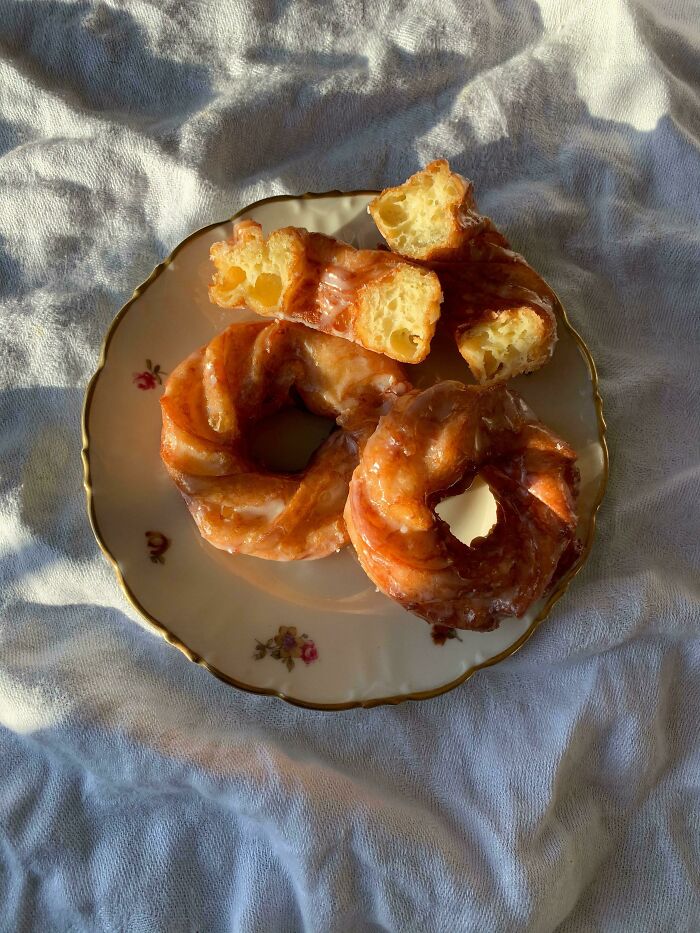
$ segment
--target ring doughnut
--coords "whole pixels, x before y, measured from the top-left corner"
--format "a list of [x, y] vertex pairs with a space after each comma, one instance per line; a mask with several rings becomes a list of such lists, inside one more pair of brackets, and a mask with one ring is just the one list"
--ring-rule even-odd
[[[491, 630], [505, 617], [521, 616], [544, 592], [571, 555], [577, 521], [574, 507], [578, 480], [574, 451], [534, 417], [520, 397], [498, 384], [490, 387], [467, 386], [455, 381], [442, 381], [423, 391], [416, 390], [404, 395], [381, 421], [365, 447], [351, 481], [344, 519], [362, 567], [380, 590], [428, 622], [464, 629]], [[464, 545], [434, 511], [438, 501], [466, 490], [477, 473], [487, 482], [497, 502], [497, 521], [488, 535]]]
[[[162, 399], [161, 458], [183, 496], [202, 536], [217, 548], [274, 560], [310, 559], [323, 557], [343, 547], [348, 541], [343, 515], [349, 481], [361, 450], [382, 415], [399, 395], [411, 389], [397, 363], [343, 340], [284, 322], [256, 322], [234, 324], [183, 362], [170, 375]], [[334, 418], [337, 426], [300, 473], [277, 473], [258, 462], [251, 451], [252, 433], [256, 423], [292, 403], [296, 394], [310, 412]]]

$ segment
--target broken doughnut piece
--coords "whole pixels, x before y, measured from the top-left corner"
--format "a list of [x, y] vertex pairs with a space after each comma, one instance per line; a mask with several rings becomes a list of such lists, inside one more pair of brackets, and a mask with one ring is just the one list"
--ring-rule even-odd
[[478, 383], [485, 384], [504, 381], [539, 368], [551, 358], [556, 339], [555, 297], [547, 285], [522, 256], [512, 250], [507, 240], [489, 218], [478, 213], [471, 183], [452, 171], [445, 160], [437, 160], [399, 186], [386, 189], [367, 208], [392, 251], [420, 262], [437, 273], [444, 293], [443, 325], [452, 332], [458, 348]]
[[433, 271], [382, 250], [360, 250], [327, 236], [288, 226], [273, 232], [266, 239], [259, 224], [249, 219], [236, 223], [230, 240], [215, 243], [209, 251], [216, 271], [208, 293], [214, 303], [227, 308], [247, 307], [260, 315], [301, 323], [328, 334], [342, 337], [401, 362], [418, 363], [427, 356], [440, 312], [442, 293], [437, 275]]

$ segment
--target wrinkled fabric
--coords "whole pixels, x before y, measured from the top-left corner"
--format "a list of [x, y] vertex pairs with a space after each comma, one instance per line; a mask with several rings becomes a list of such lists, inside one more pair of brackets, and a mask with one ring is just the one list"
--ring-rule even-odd
[[[0, 931], [181, 931], [691, 931], [700, 929], [700, 519], [700, 155], [700, 13], [696, 3], [643, 0], [426, 2], [231, 2], [0, 0]], [[518, 654], [436, 700], [339, 714], [306, 711], [227, 688], [140, 626], [89, 531], [81, 486], [80, 408], [104, 332], [131, 291], [186, 234], [268, 194], [386, 186], [442, 155], [474, 181], [479, 203], [557, 290], [598, 363], [611, 449], [611, 475], [591, 559], [549, 620]]]

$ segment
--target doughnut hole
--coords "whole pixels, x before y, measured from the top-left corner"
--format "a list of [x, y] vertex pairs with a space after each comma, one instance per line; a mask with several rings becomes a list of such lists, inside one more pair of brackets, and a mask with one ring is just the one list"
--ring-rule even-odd
[[497, 521], [497, 503], [489, 486], [478, 474], [469, 487], [461, 494], [443, 499], [435, 508], [436, 514], [449, 526], [451, 534], [464, 544], [469, 545], [477, 538], [485, 537], [491, 532]]
[[281, 410], [258, 422], [252, 429], [249, 440], [250, 453], [261, 466], [274, 472], [297, 473], [304, 470], [317, 450], [336, 428], [335, 420], [315, 414], [300, 406], [293, 406]]

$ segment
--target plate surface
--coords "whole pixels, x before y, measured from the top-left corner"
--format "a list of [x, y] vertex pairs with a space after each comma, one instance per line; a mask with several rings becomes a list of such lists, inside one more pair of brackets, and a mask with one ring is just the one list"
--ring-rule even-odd
[[[83, 461], [89, 516], [99, 544], [112, 563], [127, 597], [146, 620], [190, 658], [233, 685], [314, 708], [339, 709], [434, 696], [464, 681], [475, 670], [509, 656], [533, 633], [587, 557], [607, 476], [605, 431], [593, 360], [558, 306], [559, 341], [551, 363], [536, 373], [513, 381], [513, 386], [546, 423], [576, 448], [581, 479], [579, 536], [585, 544], [581, 560], [555, 592], [518, 620], [507, 620], [491, 634], [437, 632], [373, 589], [350, 548], [321, 561], [280, 563], [221, 553], [203, 541], [159, 459], [160, 419], [159, 399], [166, 376], [185, 357], [241, 315], [209, 304], [209, 245], [230, 235], [230, 221], [204, 228], [187, 238], [151, 275], [117, 316], [105, 339], [100, 364], [87, 390], [83, 418]], [[287, 224], [331, 234], [359, 246], [376, 246], [381, 239], [365, 210], [372, 193], [330, 194], [275, 198], [253, 204], [236, 216], [256, 218], [267, 232]], [[467, 367], [452, 344], [437, 345], [424, 365], [405, 368], [415, 385], [428, 385], [438, 377], [471, 381]], [[488, 519], [490, 494], [473, 494], [471, 515], [477, 526]]]

